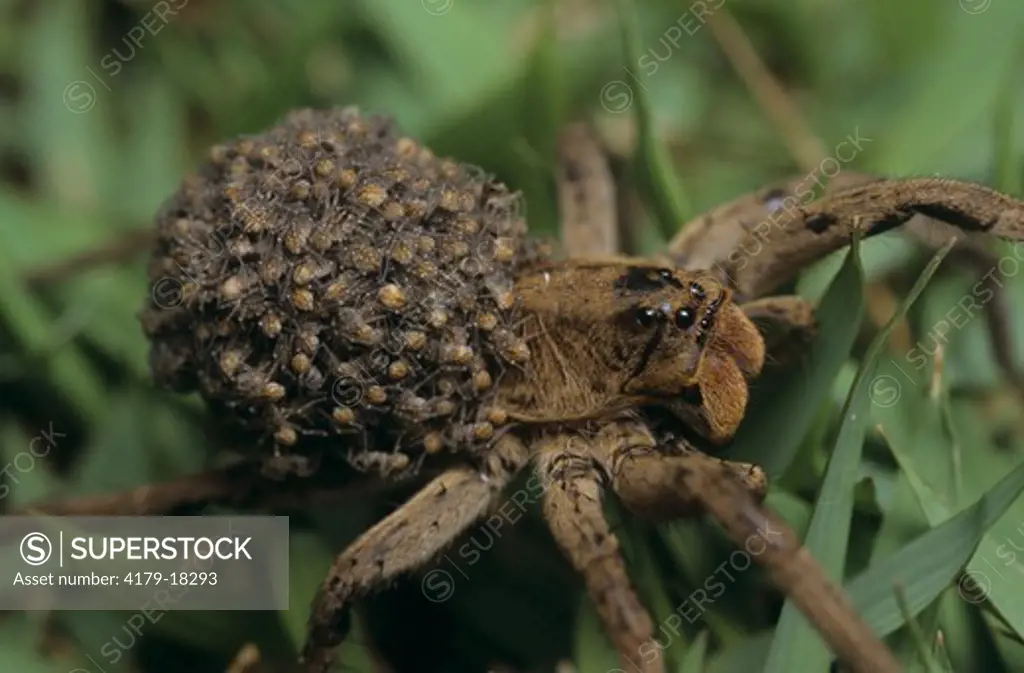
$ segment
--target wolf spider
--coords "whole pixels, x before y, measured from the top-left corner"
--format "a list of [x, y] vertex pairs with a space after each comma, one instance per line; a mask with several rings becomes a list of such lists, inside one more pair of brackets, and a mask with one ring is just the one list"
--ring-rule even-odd
[[[653, 420], [666, 413], [712, 446], [729, 442], [745, 414], [750, 382], [777, 353], [814, 333], [814, 308], [799, 296], [769, 296], [811, 263], [849, 244], [855, 230], [868, 237], [896, 228], [919, 216], [947, 223], [965, 234], [981, 233], [1024, 241], [1024, 203], [981, 185], [941, 178], [886, 179], [862, 176], [837, 182], [818, 198], [798, 191], [798, 180], [763, 189], [715, 209], [685, 225], [661, 260], [618, 257], [608, 213], [614, 212], [607, 189], [588, 190], [587, 180], [602, 180], [589, 160], [574, 164], [570, 155], [563, 174], [568, 186], [562, 212], [577, 228], [566, 233], [569, 260], [525, 270], [514, 287], [527, 320], [531, 358], [523, 370], [503, 378], [498, 400], [512, 428], [497, 438], [482, 464], [457, 465], [436, 477], [404, 504], [366, 532], [337, 557], [315, 601], [302, 660], [306, 673], [326, 673], [347, 631], [350, 603], [356, 598], [431, 561], [461, 533], [499, 504], [504, 488], [530, 464], [543, 484], [543, 513], [556, 542], [582, 577], [608, 635], [631, 670], [662, 673], [665, 664], [654, 642], [654, 624], [633, 589], [616, 537], [602, 513], [602, 495], [610, 489], [635, 516], [662, 521], [704, 510], [709, 490], [738, 484], [757, 503], [763, 499], [768, 481], [759, 467], [711, 458], [685, 442], [665, 441]], [[896, 670], [891, 658], [882, 657], [874, 668], [857, 670]]]
[[[745, 413], [749, 383], [767, 364], [780, 365], [815, 332], [814, 307], [797, 296], [770, 296], [810, 263], [847, 245], [856, 230], [869, 237], [903, 225], [920, 237], [986, 234], [1013, 240], [1024, 240], [1024, 203], [980, 185], [940, 178], [890, 179], [844, 173], [830, 181], [821, 197], [802, 190], [806, 180], [793, 180], [743, 196], [685, 224], [664, 254], [651, 261], [620, 255], [614, 187], [598, 147], [579, 126], [563, 137], [559, 184], [567, 261], [521, 269], [514, 289], [524, 310], [531, 357], [525, 370], [501, 377], [496, 400], [507, 421], [477, 461], [465, 456], [359, 538], [337, 557], [314, 603], [300, 666], [308, 673], [326, 673], [348, 629], [350, 602], [402, 574], [423, 566], [497, 504], [506, 485], [532, 462], [543, 486], [543, 511], [555, 540], [582, 577], [604, 626], [628, 670], [659, 673], [665, 669], [651, 619], [632, 588], [617, 540], [602, 514], [602, 498], [609, 488], [634, 515], [659, 522], [704, 511], [738, 544], [770, 527], [776, 533], [756, 558], [779, 588], [810, 619], [844, 664], [857, 673], [896, 673], [900, 666], [786, 524], [759, 504], [768, 488], [764, 472], [757, 466], [720, 460], [707, 452], [731, 439]], [[336, 485], [333, 469], [281, 483], [266, 479], [252, 462], [242, 463], [118, 494], [33, 505], [24, 515], [153, 515], [208, 505], [286, 507], [363, 490], [363, 485]]]

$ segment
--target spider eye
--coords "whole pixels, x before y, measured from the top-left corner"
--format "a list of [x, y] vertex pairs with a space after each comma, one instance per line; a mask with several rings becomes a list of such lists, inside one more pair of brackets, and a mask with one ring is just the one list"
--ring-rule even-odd
[[649, 328], [654, 326], [664, 317], [661, 312], [653, 308], [644, 307], [638, 309], [636, 313], [636, 323], [643, 328]]
[[698, 282], [692, 282], [690, 289], [691, 295], [698, 300], [702, 300], [706, 298], [706, 291]]
[[678, 309], [675, 315], [675, 323], [678, 328], [686, 330], [692, 327], [695, 321], [695, 313], [686, 307]]
[[661, 278], [667, 280], [673, 278], [673, 274], [671, 270], [667, 268], [658, 269], [658, 273]]
[[706, 330], [710, 328], [711, 324], [710, 320], [706, 317], [702, 318], [699, 324], [701, 328], [701, 329]]

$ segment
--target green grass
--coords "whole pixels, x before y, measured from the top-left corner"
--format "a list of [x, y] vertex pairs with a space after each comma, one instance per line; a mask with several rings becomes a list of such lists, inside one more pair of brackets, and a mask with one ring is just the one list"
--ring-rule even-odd
[[[56, 496], [109, 492], [200, 469], [225, 446], [205, 425], [195, 403], [155, 391], [148, 380], [147, 348], [136, 317], [146, 293], [144, 255], [43, 284], [28, 282], [31, 273], [149, 226], [157, 208], [216, 139], [264, 128], [293, 107], [351, 104], [388, 114], [438, 152], [480, 164], [526, 194], [531, 227], [540, 235], [554, 234], [558, 219], [552, 167], [557, 130], [573, 117], [593, 116], [616, 147], [638, 140], [626, 174], [648, 203], [649, 217], [633, 223], [648, 254], [688, 217], [748, 190], [803, 172], [687, 2], [583, 0], [555, 9], [546, 0], [350, 0], [193, 0], [164, 22], [149, 15], [154, 3], [130, 1], [0, 0], [0, 464], [0, 508], [9, 509]], [[911, 288], [931, 255], [895, 232], [824, 261], [802, 275], [796, 290], [822, 300], [820, 337], [796, 369], [760, 383], [730, 455], [766, 465], [774, 483], [768, 503], [796, 528], [912, 671], [1009, 672], [1024, 669], [1024, 513], [1020, 411], [992, 357], [985, 320], [976, 316], [948, 334], [937, 377], [931, 333], [978, 278], [946, 259], [926, 286]], [[844, 168], [903, 175], [940, 173], [987, 183], [1022, 194], [1024, 92], [1019, 75], [1024, 6], [1010, 1], [838, 0], [828, 3], [733, 0], [726, 3], [829, 151], [854, 132], [870, 139]], [[620, 666], [578, 584], [532, 510], [461, 576], [447, 602], [425, 600], [419, 575], [366, 603], [346, 658], [352, 671], [371, 671], [371, 641], [403, 671], [484, 671], [502, 661], [521, 671], [551, 671], [559, 659], [574, 659], [583, 673], [602, 673]], [[171, 612], [151, 625], [115, 665], [100, 654], [113, 637], [125, 639], [126, 612], [7, 613], [0, 616], [0, 662], [12, 671], [65, 673], [77, 669], [148, 673], [221, 672], [243, 643], [256, 642], [270, 663], [290, 662], [302, 638], [307, 606], [331, 556], [391, 504], [367, 501], [293, 518], [290, 610], [276, 613]], [[611, 505], [639, 592], [659, 627], [674, 672], [824, 671], [830, 655], [757, 567], [721, 575], [733, 549], [707, 521], [685, 521], [651, 528], [631, 522]], [[865, 317], [865, 284], [882, 282], [915, 303], [904, 306], [916, 345], [908, 353]], [[66, 436], [26, 470], [10, 467], [50, 425]], [[1014, 335], [1024, 334], [1024, 283], [1017, 273], [1006, 276]], [[694, 593], [713, 579], [725, 588], [692, 622]], [[1024, 336], [1019, 336], [1015, 354], [1024, 362]]]

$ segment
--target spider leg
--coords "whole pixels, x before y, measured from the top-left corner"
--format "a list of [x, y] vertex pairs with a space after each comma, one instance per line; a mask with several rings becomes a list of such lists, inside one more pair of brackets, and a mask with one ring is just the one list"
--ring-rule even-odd
[[[706, 268], [714, 274], [719, 282], [730, 283], [721, 262], [739, 249], [740, 242], [759, 224], [771, 221], [772, 213], [783, 205], [787, 198], [804, 200], [808, 194], [813, 176], [804, 176], [780, 182], [775, 185], [744, 195], [704, 213], [685, 224], [671, 242], [665, 262], [688, 268]], [[996, 360], [1008, 379], [1024, 391], [1024, 374], [1014, 360], [1006, 299], [1003, 285], [988, 276], [1000, 258], [991, 249], [983, 236], [977, 234], [963, 239], [962, 232], [952, 231], [962, 237], [949, 257], [949, 263], [960, 265], [983, 277], [993, 299], [987, 303], [985, 314], [990, 328], [990, 340]], [[929, 247], [937, 249], [945, 244], [951, 233], [948, 227], [937, 227], [936, 222], [924, 215], [916, 215], [906, 222], [905, 228], [911, 236]], [[828, 182], [824, 194], [829, 195], [850, 187], [880, 181], [879, 177], [844, 170]], [[784, 361], [781, 357], [772, 357], [772, 362]], [[766, 293], [759, 291], [754, 296]]]
[[704, 454], [683, 440], [677, 440], [667, 444], [655, 441], [646, 426], [632, 422], [620, 422], [606, 428], [602, 433], [601, 441], [595, 442], [597, 457], [611, 477], [611, 487], [625, 507], [638, 518], [654, 521], [667, 521], [695, 515], [702, 511], [702, 492], [680, 487], [680, 480], [666, 477], [666, 465], [670, 465], [672, 470], [700, 470], [712, 465], [731, 474], [753, 502], [760, 504], [767, 493], [768, 481], [763, 469], [753, 464], [729, 461]]
[[796, 294], [763, 298], [742, 304], [741, 309], [753, 321], [764, 338], [767, 353], [765, 362], [776, 363], [785, 363], [791, 361], [799, 352], [799, 348], [809, 342], [817, 332], [817, 324], [812, 304]]
[[876, 235], [903, 225], [919, 215], [953, 226], [961, 238], [983, 233], [1011, 240], [1024, 240], [1024, 202], [981, 185], [944, 178], [871, 179], [861, 184], [829, 190], [819, 200], [801, 201], [794, 195], [784, 197], [769, 216], [721, 246], [715, 246], [709, 257], [699, 258], [700, 263], [716, 267], [725, 275], [741, 297], [748, 299], [764, 296], [795, 277], [805, 266], [849, 244], [853, 231], [860, 230], [865, 237]]
[[[812, 194], [813, 185], [807, 176], [786, 180], [738, 197], [697, 216], [682, 226], [669, 245], [668, 256], [676, 266], [693, 269], [704, 269], [723, 272], [723, 268], [719, 265], [738, 249], [741, 242], [762, 223], [770, 221], [771, 216], [785, 205], [787, 198], [794, 202]], [[879, 180], [875, 176], [844, 171], [829, 180], [824, 193], [828, 194], [845, 188]], [[721, 272], [720, 281], [728, 281], [727, 276]]]
[[857, 673], [896, 673], [900, 669], [892, 654], [857, 614], [842, 589], [836, 585], [802, 545], [795, 532], [776, 515], [760, 507], [748, 484], [737, 478], [736, 466], [688, 448], [682, 443], [672, 455], [632, 451], [625, 459], [617, 461], [613, 479], [613, 489], [625, 501], [651, 506], [651, 492], [665, 500], [652, 509], [657, 512], [674, 505], [681, 511], [697, 502], [725, 531], [734, 543], [745, 548], [754, 560], [768, 570], [774, 582], [817, 628], [830, 647]]
[[335, 649], [344, 639], [349, 628], [349, 602], [406, 572], [426, 564], [470, 525], [485, 514], [504, 488], [529, 460], [526, 447], [512, 435], [506, 434], [499, 439], [482, 470], [469, 467], [453, 468], [436, 477], [406, 503], [362, 535], [336, 558], [314, 602], [301, 661], [304, 673], [328, 673], [333, 663]]
[[616, 205], [615, 183], [604, 152], [597, 140], [593, 131], [585, 122], [568, 124], [559, 136], [557, 145], [558, 161], [556, 173], [563, 246], [568, 257], [602, 258], [617, 254], [621, 247]]
[[[670, 244], [666, 262], [687, 268], [705, 268], [720, 282], [736, 286], [740, 293], [739, 299], [762, 296], [783, 282], [781, 278], [800, 268], [800, 262], [793, 262], [793, 269], [782, 269], [783, 276], [775, 276], [778, 265], [791, 263], [785, 256], [785, 247], [799, 240], [786, 241], [787, 235], [779, 229], [772, 230], [788, 204], [807, 203], [807, 196], [812, 196], [812, 175], [785, 181], [743, 196], [714, 208], [685, 224]], [[912, 237], [933, 248], [942, 247], [952, 234], [961, 237], [949, 258], [949, 262], [963, 266], [982, 276], [992, 299], [985, 303], [990, 339], [996, 360], [1010, 382], [1024, 392], [1024, 374], [1016, 363], [1012, 352], [1007, 303], [1003, 285], [990, 277], [1000, 258], [990, 250], [980, 231], [972, 231], [966, 238], [963, 231], [941, 226], [941, 221], [956, 212], [941, 207], [929, 209], [927, 202], [912, 209], [904, 227]], [[823, 194], [830, 198], [852, 187], [871, 185], [874, 190], [885, 189], [888, 181], [866, 174], [843, 171], [829, 181]], [[743, 258], [756, 256], [768, 259], [767, 270], [751, 270], [752, 280], [730, 277], [729, 263], [747, 267], [749, 261]], [[806, 244], [819, 250], [809, 256], [813, 260], [846, 243], [845, 238], [837, 244], [833, 241]], [[770, 331], [765, 334], [772, 363], [784, 362], [788, 359], [771, 343], [773, 336]], [[808, 334], [803, 321], [791, 321], [797, 332], [792, 340], [799, 344]], [[748, 302], [743, 308], [759, 325]], [[777, 343], [782, 347], [790, 338], [780, 334]], [[992, 229], [997, 235], [1020, 238], [1019, 234], [1012, 235]], [[989, 192], [983, 188], [974, 187], [974, 191]], [[997, 202], [1003, 196], [995, 195]]]
[[538, 472], [545, 489], [543, 508], [544, 517], [557, 543], [577, 571], [582, 575], [590, 596], [609, 636], [629, 670], [645, 673], [663, 673], [664, 665], [659, 649], [653, 643], [653, 623], [648, 613], [639, 600], [629, 579], [619, 543], [604, 516], [602, 504], [602, 470], [595, 461], [592, 442], [576, 434], [560, 434], [542, 440], [539, 445]]

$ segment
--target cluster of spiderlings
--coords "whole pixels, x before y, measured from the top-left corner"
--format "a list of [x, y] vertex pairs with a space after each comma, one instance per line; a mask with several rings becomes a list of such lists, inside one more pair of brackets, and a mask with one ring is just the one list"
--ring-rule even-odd
[[[490, 405], [497, 380], [506, 368], [523, 364], [530, 355], [518, 331], [513, 281], [515, 270], [545, 253], [523, 243], [526, 226], [518, 196], [472, 167], [434, 156], [429, 149], [400, 134], [386, 117], [363, 117], [353, 108], [320, 111], [300, 110], [263, 134], [243, 137], [213, 148], [208, 162], [185, 182], [158, 215], [159, 241], [149, 269], [151, 296], [141, 318], [151, 345], [151, 366], [157, 382], [176, 391], [195, 391], [245, 427], [271, 438], [275, 452], [300, 451], [303, 436], [358, 436], [363, 445], [411, 452], [484, 447], [507, 421], [505, 412]], [[353, 442], [338, 441], [338, 451], [350, 454]]]

